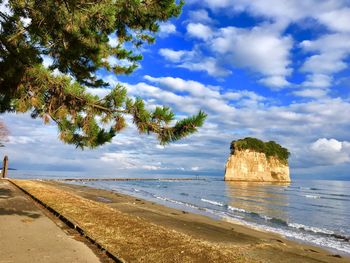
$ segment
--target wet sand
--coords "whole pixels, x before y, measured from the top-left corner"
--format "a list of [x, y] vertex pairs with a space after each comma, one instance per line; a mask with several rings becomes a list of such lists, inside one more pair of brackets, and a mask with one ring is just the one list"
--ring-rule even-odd
[[[56, 197], [60, 193], [64, 193], [66, 197], [80, 197], [83, 202], [88, 203], [88, 207], [99, 207], [103, 209], [112, 208], [114, 214], [108, 218], [106, 222], [112, 221], [118, 229], [114, 233], [120, 236], [108, 241], [113, 243], [111, 250], [128, 262], [146, 262], [150, 260], [154, 262], [294, 262], [350, 262], [349, 258], [320, 248], [294, 242], [275, 234], [258, 231], [238, 224], [212, 219], [208, 217], [174, 209], [133, 197], [114, 192], [82, 186], [71, 185], [52, 181], [24, 183], [29, 181], [15, 181], [23, 187], [38, 193], [39, 185], [43, 193], [48, 189], [55, 192]], [[52, 204], [62, 210], [63, 214], [73, 208], [63, 208], [52, 200]], [[90, 213], [82, 210], [75, 216], [82, 217], [80, 213]], [[129, 236], [130, 227], [136, 232]], [[103, 236], [95, 238], [104, 240], [103, 233], [99, 234]], [[74, 219], [79, 225], [80, 218]], [[123, 230], [123, 228], [129, 228], [128, 232]], [[46, 198], [44, 193], [41, 198]], [[129, 223], [123, 226], [123, 222]]]

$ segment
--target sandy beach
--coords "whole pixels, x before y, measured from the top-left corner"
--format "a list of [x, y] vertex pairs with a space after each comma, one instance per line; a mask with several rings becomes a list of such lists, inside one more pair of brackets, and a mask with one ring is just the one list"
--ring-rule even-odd
[[86, 233], [119, 259], [126, 262], [350, 262], [348, 257], [315, 247], [287, 240], [280, 236], [251, 229], [244, 226], [178, 210], [119, 193], [82, 186], [72, 185], [59, 182], [43, 181], [14, 180], [15, 183], [43, 202], [62, 214], [83, 229]]

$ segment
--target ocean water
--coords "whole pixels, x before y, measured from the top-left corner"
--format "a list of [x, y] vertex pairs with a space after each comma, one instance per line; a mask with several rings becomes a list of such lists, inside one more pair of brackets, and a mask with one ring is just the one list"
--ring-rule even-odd
[[[296, 180], [289, 184], [251, 183], [235, 182], [224, 182], [222, 176], [199, 177], [204, 180], [183, 181], [179, 180], [173, 181], [168, 180], [150, 181], [105, 181], [83, 182], [72, 182], [102, 189], [107, 189], [138, 197], [182, 210], [206, 215], [219, 220], [225, 220], [246, 225], [255, 228], [280, 234], [287, 238], [314, 245], [323, 247], [339, 253], [350, 254], [350, 181]], [[57, 179], [67, 177], [64, 173], [53, 176]], [[53, 175], [40, 176], [44, 178], [52, 178]], [[24, 177], [17, 173], [17, 177]]]

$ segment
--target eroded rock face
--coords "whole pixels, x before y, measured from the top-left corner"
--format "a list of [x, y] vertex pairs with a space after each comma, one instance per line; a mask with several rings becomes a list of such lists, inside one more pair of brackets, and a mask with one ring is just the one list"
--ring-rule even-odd
[[274, 157], [266, 158], [266, 155], [263, 153], [256, 152], [249, 150], [236, 151], [228, 158], [226, 165], [225, 174], [225, 181], [240, 181], [263, 182], [290, 182], [289, 168], [288, 164], [283, 163], [278, 159]]

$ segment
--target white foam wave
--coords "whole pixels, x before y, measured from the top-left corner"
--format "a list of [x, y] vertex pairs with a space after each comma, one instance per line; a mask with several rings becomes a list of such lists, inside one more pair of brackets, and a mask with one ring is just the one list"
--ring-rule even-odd
[[318, 199], [320, 199], [320, 196], [316, 195], [303, 195], [307, 198]]
[[160, 200], [176, 204], [185, 206], [189, 207], [193, 209], [197, 209], [197, 210], [200, 208], [191, 204], [175, 200], [164, 197], [158, 196], [153, 196], [156, 198]]
[[222, 207], [225, 205], [219, 202], [206, 199], [202, 198], [201, 201], [214, 205]]
[[234, 207], [230, 206], [228, 206], [228, 208], [229, 210], [243, 213], [251, 213], [247, 211], [246, 210]]
[[312, 232], [318, 234], [325, 234], [330, 235], [334, 234], [334, 232], [330, 230], [322, 228], [312, 227], [297, 223], [288, 223], [288, 226], [294, 228], [298, 229]]
[[[240, 220], [239, 218], [234, 218], [235, 221], [239, 221], [242, 224], [258, 230], [266, 231], [276, 233], [281, 235], [285, 237], [299, 240], [315, 245], [323, 247], [327, 247], [333, 249], [334, 249], [350, 254], [350, 244], [342, 242], [343, 241], [333, 239], [328, 236], [321, 236], [312, 234], [305, 232], [298, 232], [281, 228], [263, 225], [251, 222], [248, 222], [244, 220]], [[302, 226], [300, 223], [300, 225], [296, 224], [295, 226]], [[231, 217], [228, 214], [226, 218], [227, 221], [227, 217]], [[313, 230], [317, 230], [314, 227]], [[329, 232], [327, 230], [323, 232]]]

